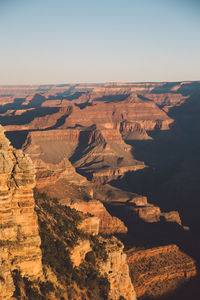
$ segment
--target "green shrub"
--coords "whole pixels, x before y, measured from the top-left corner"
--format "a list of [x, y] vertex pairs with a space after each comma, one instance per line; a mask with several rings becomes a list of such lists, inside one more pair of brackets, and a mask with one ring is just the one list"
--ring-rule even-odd
[[[91, 237], [90, 242], [93, 250], [87, 253], [84, 262], [80, 264], [80, 266], [74, 268], [70, 258], [70, 251], [77, 243], [81, 239], [89, 238], [89, 236], [82, 231], [78, 229], [78, 225], [84, 217], [83, 214], [66, 206], [61, 206], [56, 199], [52, 199], [41, 193], [35, 192], [37, 215], [38, 213], [39, 228], [41, 239], [41, 244], [43, 264], [50, 267], [54, 272], [61, 284], [65, 286], [69, 299], [75, 297], [77, 292], [74, 286], [74, 281], [82, 291], [81, 296], [84, 300], [86, 290], [91, 299], [95, 299], [104, 300], [108, 299], [109, 288], [110, 288], [107, 278], [100, 276], [97, 264], [97, 260], [106, 260], [108, 256], [105, 247], [106, 243], [102, 240], [101, 242], [97, 237]], [[39, 284], [41, 293], [44, 295], [51, 291], [54, 287], [50, 282]], [[63, 295], [61, 290], [59, 293], [59, 298]], [[56, 286], [55, 295], [59, 292]], [[30, 292], [36, 292], [35, 290]]]

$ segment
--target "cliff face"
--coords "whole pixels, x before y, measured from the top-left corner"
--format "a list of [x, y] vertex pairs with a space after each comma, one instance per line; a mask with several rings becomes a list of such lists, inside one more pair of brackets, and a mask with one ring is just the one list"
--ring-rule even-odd
[[128, 262], [130, 269], [131, 278], [135, 288], [137, 297], [147, 296], [145, 297], [157, 297], [174, 290], [190, 278], [197, 275], [197, 269], [196, 262], [191, 257], [180, 250], [178, 246], [174, 245], [169, 245], [160, 247], [143, 250], [136, 251], [132, 249], [127, 252]]
[[35, 185], [35, 177], [33, 165], [29, 157], [20, 150], [16, 150], [10, 146], [9, 141], [5, 138], [3, 128], [0, 126], [0, 185], [1, 189], [0, 194], [0, 214], [1, 218], [0, 225], [0, 256], [2, 269], [6, 271], [2, 275], [3, 278], [1, 288], [1, 292], [4, 293], [8, 292], [8, 296], [4, 295], [4, 299], [8, 299], [13, 292], [13, 285], [11, 277], [11, 271], [15, 269], [19, 270], [23, 276], [34, 278], [38, 277], [42, 274], [41, 255], [40, 245], [41, 241], [38, 232], [38, 226], [37, 217], [34, 208], [33, 188]]
[[[24, 110], [11, 111], [12, 115], [17, 114], [19, 119], [21, 123], [19, 126], [18, 123], [14, 125], [9, 125], [5, 126], [6, 131], [26, 130], [47, 129], [57, 127], [60, 122], [62, 123], [62, 119], [64, 120], [71, 113], [73, 109], [73, 105], [67, 105], [67, 106], [59, 108], [56, 107], [58, 106], [52, 106], [37, 108], [32, 108]], [[29, 120], [26, 116], [28, 111], [35, 115], [34, 119], [32, 121], [30, 115], [30, 122]]]
[[36, 177], [37, 187], [41, 188], [49, 184], [53, 184], [60, 179], [66, 179], [69, 183], [81, 185], [86, 183], [86, 179], [82, 176], [77, 173], [72, 165], [68, 159], [72, 155], [76, 148], [78, 143], [80, 131], [78, 130], [53, 130], [51, 131], [42, 131], [29, 133], [26, 142], [23, 147], [25, 153], [29, 154], [33, 160], [36, 171]]
[[[104, 239], [98, 236], [99, 230], [99, 219], [95, 217], [89, 217], [68, 208], [60, 205], [52, 199], [48, 199], [44, 197], [39, 200], [36, 195], [38, 219], [34, 210], [35, 204], [33, 193], [33, 188], [35, 184], [35, 174], [33, 165], [29, 157], [20, 150], [15, 150], [4, 136], [3, 128], [1, 126], [0, 137], [0, 179], [1, 184], [0, 205], [1, 222], [0, 239], [0, 299], [10, 300], [13, 295], [19, 298], [29, 299], [30, 294], [33, 300], [42, 296], [46, 299], [55, 299], [57, 293], [66, 300], [70, 294], [72, 299], [81, 299], [84, 294], [85, 299], [117, 299], [122, 296], [129, 300], [135, 299], [135, 293], [129, 275], [129, 271], [122, 244], [115, 239]], [[85, 285], [87, 291], [81, 292], [79, 288]], [[95, 285], [95, 291], [91, 290], [91, 284]], [[46, 270], [44, 277], [42, 269]], [[93, 277], [88, 276], [92, 271]]]
[[81, 138], [78, 146], [75, 153], [71, 158], [73, 165], [82, 173], [86, 175], [95, 182], [100, 182], [102, 183], [107, 182], [115, 178], [115, 179], [129, 171], [134, 171], [145, 167], [144, 163], [136, 160], [133, 156], [131, 151], [132, 147], [126, 144], [123, 140], [120, 133], [118, 129], [109, 129], [111, 128], [103, 129], [96, 126], [92, 126], [87, 129], [81, 133]]
[[145, 167], [144, 163], [136, 160], [132, 154], [132, 147], [126, 144], [123, 140], [119, 130], [114, 128], [100, 128], [96, 126], [92, 126], [87, 128], [77, 128], [32, 132], [28, 134], [26, 141], [23, 147], [24, 151], [30, 155], [36, 167], [37, 185], [48, 183], [48, 180], [54, 182], [60, 178], [66, 178], [68, 181], [79, 184], [85, 184], [84, 178], [75, 172], [74, 166], [78, 172], [85, 175], [97, 183], [109, 181], [120, 176], [129, 171], [134, 171]]
[[111, 123], [116, 122], [120, 122], [125, 120], [130, 121], [135, 121], [139, 123], [145, 130], [153, 130], [156, 128], [164, 129], [168, 129], [173, 120], [168, 117], [165, 112], [159, 109], [154, 102], [134, 102], [124, 101], [119, 103], [101, 103], [97, 102], [90, 106], [86, 106], [83, 110], [78, 110], [78, 108], [71, 113], [62, 126], [63, 128], [67, 128], [69, 126], [75, 126], [76, 124], [80, 124], [83, 126], [90, 126], [94, 124], [104, 124], [105, 120]]
[[141, 123], [128, 121], [122, 121], [118, 126], [123, 139], [126, 141], [127, 140], [150, 140], [151, 138], [147, 133], [145, 129], [139, 124]]
[[186, 99], [187, 98], [180, 93], [161, 93], [157, 94], [149, 93], [143, 93], [142, 95], [143, 97], [152, 101], [156, 103], [158, 106], [163, 108], [164, 110], [164, 111], [168, 112], [170, 108], [174, 106], [179, 105], [185, 101]]
[[[54, 288], [50, 292], [46, 289], [45, 299], [54, 299], [58, 297], [66, 300], [70, 299], [75, 300], [80, 299], [118, 300], [120, 296], [128, 300], [135, 300], [136, 298], [134, 289], [129, 274], [129, 268], [127, 263], [126, 256], [123, 251], [123, 244], [114, 237], [107, 239], [98, 235], [99, 231], [99, 221], [97, 217], [91, 217], [65, 206], [60, 205], [55, 199], [51, 199], [41, 194], [36, 195], [37, 210], [40, 227], [40, 233], [42, 241], [43, 265], [46, 281], [51, 282]], [[44, 291], [41, 288], [41, 284], [35, 283], [35, 288], [37, 285], [38, 293], [43, 295]]]
[[100, 274], [107, 274], [108, 280], [110, 284], [110, 288], [109, 299], [116, 300], [120, 299], [120, 295], [121, 296], [128, 300], [136, 300], [136, 295], [131, 282], [129, 274], [129, 268], [127, 262], [126, 254], [123, 251], [123, 244], [116, 239], [114, 237], [106, 243], [106, 250], [108, 257], [106, 261], [100, 263]]
[[127, 233], [127, 228], [121, 220], [115, 217], [112, 217], [105, 208], [103, 204], [99, 201], [95, 200], [91, 200], [93, 201], [75, 203], [70, 205], [71, 208], [75, 208], [76, 210], [81, 211], [85, 213], [89, 213], [99, 218], [99, 229], [100, 233], [106, 234]]

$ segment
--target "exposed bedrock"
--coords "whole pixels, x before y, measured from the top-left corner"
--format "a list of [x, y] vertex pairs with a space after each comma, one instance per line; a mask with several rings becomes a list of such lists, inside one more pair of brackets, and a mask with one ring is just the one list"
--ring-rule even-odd
[[[118, 129], [100, 129], [94, 125], [88, 128], [70, 129], [30, 132], [23, 147], [24, 151], [30, 155], [34, 162], [37, 172], [37, 178], [43, 179], [39, 174], [44, 173], [46, 168], [46, 178], [53, 176], [59, 178], [57, 175], [63, 170], [62, 176], [64, 176], [64, 170], [74, 176], [74, 181], [77, 179], [80, 183], [81, 177], [77, 174], [76, 176], [74, 166], [78, 172], [86, 176], [96, 182], [105, 182], [123, 175], [129, 171], [134, 171], [145, 167], [144, 163], [135, 160], [132, 154], [132, 147], [126, 144], [123, 140]], [[73, 180], [72, 176], [67, 177]], [[71, 161], [72, 165], [67, 161]]]
[[99, 231], [104, 234], [108, 234], [109, 235], [119, 233], [125, 233], [127, 232], [127, 228], [121, 220], [115, 217], [112, 217], [105, 208], [103, 204], [99, 201], [95, 200], [92, 200], [88, 202], [81, 202], [69, 204], [71, 208], [75, 208], [76, 210], [81, 211], [85, 213], [89, 213], [99, 218], [100, 221], [99, 226]]
[[147, 297], [157, 297], [171, 292], [176, 289], [191, 278], [197, 275], [197, 268], [195, 260], [188, 255], [181, 251], [177, 245], [169, 245], [143, 250], [139, 250], [131, 249], [127, 251], [128, 263], [129, 265], [131, 278], [138, 298], [146, 296]]
[[34, 212], [35, 202], [33, 196], [33, 189], [35, 185], [35, 172], [34, 167], [30, 158], [20, 150], [16, 150], [10, 145], [8, 140], [4, 137], [4, 131], [2, 127], [0, 127], [0, 184], [1, 188], [0, 195], [0, 213], [1, 217], [0, 228], [0, 250], [1, 268], [6, 271], [2, 273], [1, 296], [3, 292], [4, 298], [2, 299], [10, 299], [10, 296], [14, 293], [11, 277], [11, 271], [15, 269], [21, 272], [22, 275], [31, 278], [37, 278], [42, 275], [41, 252], [40, 245], [41, 241], [38, 232], [38, 225], [36, 213]]
[[93, 124], [104, 124], [106, 119], [107, 123], [120, 122], [125, 120], [138, 122], [145, 130], [153, 130], [156, 128], [164, 129], [168, 129], [170, 124], [174, 121], [168, 117], [166, 113], [157, 107], [155, 103], [151, 102], [140, 102], [134, 103], [125, 101], [118, 103], [101, 103], [97, 102], [90, 106], [86, 106], [84, 109], [80, 110], [76, 109], [71, 113], [62, 126], [64, 128], [71, 126], [75, 126], [76, 124], [80, 124], [83, 126], [90, 126]]

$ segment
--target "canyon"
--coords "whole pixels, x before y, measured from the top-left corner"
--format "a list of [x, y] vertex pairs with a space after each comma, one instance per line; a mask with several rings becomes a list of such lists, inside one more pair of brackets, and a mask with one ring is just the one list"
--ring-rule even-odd
[[[99, 237], [99, 217], [90, 217], [66, 206], [62, 206], [53, 199], [49, 198], [37, 192], [33, 195], [33, 189], [35, 185], [35, 171], [31, 158], [20, 150], [14, 149], [4, 135], [4, 130], [1, 125], [0, 129], [1, 161], [1, 199], [0, 262], [1, 266], [0, 289], [1, 293], [0, 299], [74, 299], [89, 299], [93, 298], [100, 299], [118, 299], [123, 297], [129, 300], [136, 300], [135, 292], [129, 274], [129, 269], [126, 259], [126, 255], [123, 251], [123, 244], [115, 238], [107, 239]], [[86, 277], [92, 272], [91, 280]], [[84, 290], [80, 293], [84, 286]]]
[[[109, 254], [107, 263], [101, 265], [100, 269], [107, 273], [111, 289], [116, 290], [120, 282], [127, 282], [127, 293], [119, 286], [120, 294], [113, 295], [111, 291], [108, 297], [118, 300], [121, 295], [127, 300], [136, 298], [141, 299], [186, 299], [193, 289], [197, 299], [199, 294], [198, 284], [199, 276], [198, 272], [200, 243], [198, 237], [200, 228], [198, 196], [199, 192], [199, 140], [200, 82], [187, 82], [153, 83], [118, 83], [32, 86], [0, 86], [0, 123], [4, 126], [6, 135], [17, 150], [13, 150], [18, 168], [24, 170], [18, 161], [32, 159], [36, 173], [34, 183], [41, 194], [58, 201], [54, 206], [62, 214], [60, 206], [75, 209], [85, 216], [82, 228], [91, 235], [100, 233], [109, 238], [105, 243]], [[72, 256], [75, 266], [80, 265], [95, 246], [86, 238], [84, 242], [79, 240]], [[47, 223], [53, 236], [56, 229], [50, 225], [50, 220], [39, 212], [39, 222]], [[3, 265], [10, 290], [14, 289], [8, 265]], [[132, 285], [129, 280], [128, 269], [122, 243], [124, 244], [131, 275]], [[79, 299], [81, 294], [76, 286], [72, 292], [74, 299]], [[24, 277], [26, 272], [17, 265]], [[40, 252], [39, 235], [37, 234], [38, 242], [37, 246]], [[49, 277], [58, 276], [48, 271]], [[114, 234], [120, 241], [112, 240]], [[33, 232], [38, 232], [37, 225]], [[119, 266], [114, 264], [119, 260]], [[25, 177], [29, 175], [15, 175]], [[118, 277], [114, 276], [116, 270]], [[117, 242], [122, 245], [117, 247]]]

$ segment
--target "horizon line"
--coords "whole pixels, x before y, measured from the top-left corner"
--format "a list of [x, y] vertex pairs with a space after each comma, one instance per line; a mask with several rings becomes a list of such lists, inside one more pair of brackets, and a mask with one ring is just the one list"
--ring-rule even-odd
[[196, 82], [200, 82], [200, 78], [199, 80], [188, 80], [162, 81], [114, 81], [96, 82], [67, 82], [49, 83], [45, 83], [21, 84], [1, 84], [0, 82], [0, 87], [4, 87], [19, 86], [33, 86], [31, 87], [38, 86], [45, 86], [64, 85], [96, 85], [115, 84], [133, 84], [158, 83], [183, 83], [183, 82], [187, 83]]

